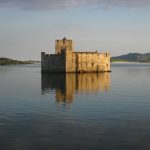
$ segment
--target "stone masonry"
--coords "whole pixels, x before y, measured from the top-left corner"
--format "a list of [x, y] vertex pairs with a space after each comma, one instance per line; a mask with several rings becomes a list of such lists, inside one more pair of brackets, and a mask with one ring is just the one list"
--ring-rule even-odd
[[41, 52], [41, 71], [44, 72], [109, 72], [110, 70], [110, 53], [106, 52], [107, 53], [98, 53], [97, 49], [95, 52], [83, 52], [85, 51], [79, 52], [75, 52], [74, 49], [72, 40], [68, 40], [65, 38], [61, 39], [63, 40], [56, 40], [55, 43], [55, 54], [45, 54], [45, 52]]

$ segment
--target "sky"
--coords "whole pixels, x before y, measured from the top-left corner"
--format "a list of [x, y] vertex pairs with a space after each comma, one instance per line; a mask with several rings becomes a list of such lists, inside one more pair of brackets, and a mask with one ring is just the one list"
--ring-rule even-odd
[[141, 53], [146, 53], [150, 52], [150, 0], [0, 0], [0, 57], [8, 57], [13, 59], [26, 60], [40, 60], [41, 51], [48, 53], [55, 53], [55, 40], [65, 37], [74, 41], [74, 46], [76, 51], [93, 51], [97, 50], [100, 52], [110, 52], [112, 56], [116, 56], [128, 53], [132, 53], [136, 52]]

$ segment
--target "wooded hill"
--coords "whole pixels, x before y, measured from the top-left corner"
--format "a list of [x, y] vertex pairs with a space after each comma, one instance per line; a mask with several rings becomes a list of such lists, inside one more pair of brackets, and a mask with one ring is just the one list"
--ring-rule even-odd
[[111, 62], [150, 62], [150, 53], [141, 54], [139, 53], [128, 53], [130, 54], [120, 55], [122, 56], [111, 57]]

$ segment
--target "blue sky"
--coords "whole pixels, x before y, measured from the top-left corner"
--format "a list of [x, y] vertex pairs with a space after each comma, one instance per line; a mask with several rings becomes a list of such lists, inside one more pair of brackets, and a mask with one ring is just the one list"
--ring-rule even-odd
[[120, 55], [131, 52], [136, 52], [143, 53], [150, 52], [150, 1], [148, 0], [101, 0], [39, 0], [25, 0], [27, 1], [19, 0], [0, 0], [0, 46], [1, 44], [0, 53], [0, 57], [8, 57], [16, 59], [36, 59], [40, 60], [40, 52], [44, 51], [47, 53], [54, 53], [54, 45], [55, 39], [60, 39], [64, 37], [71, 39], [74, 41], [76, 51], [80, 50], [87, 51], [93, 50], [93, 51], [97, 50], [100, 52], [110, 51], [112, 56]]

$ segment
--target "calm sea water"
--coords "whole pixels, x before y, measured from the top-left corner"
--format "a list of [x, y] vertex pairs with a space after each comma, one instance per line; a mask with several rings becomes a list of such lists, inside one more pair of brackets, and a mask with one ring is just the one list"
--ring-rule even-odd
[[124, 64], [112, 64], [112, 73], [90, 74], [41, 74], [40, 69], [40, 65], [8, 66], [0, 66], [0, 150], [70, 150], [74, 149], [91, 150], [146, 150], [150, 149], [150, 68], [150, 64], [140, 63], [129, 63]]

